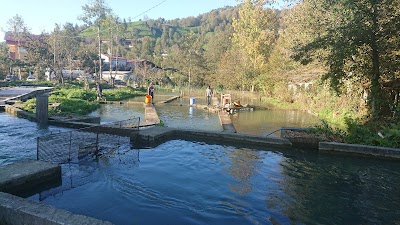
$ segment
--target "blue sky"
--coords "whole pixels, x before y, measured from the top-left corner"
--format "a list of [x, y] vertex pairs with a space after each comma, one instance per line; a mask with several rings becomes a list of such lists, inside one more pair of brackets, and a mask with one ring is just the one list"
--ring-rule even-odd
[[[0, 15], [0, 41], [3, 41], [4, 31], [8, 30], [6, 22], [17, 14], [21, 16], [25, 23], [32, 33], [39, 34], [43, 31], [50, 32], [54, 27], [54, 23], [63, 24], [67, 22], [81, 24], [83, 23], [76, 18], [83, 13], [82, 9], [82, 5], [87, 4], [90, 0], [20, 0], [16, 1], [6, 0], [1, 0], [0, 5], [2, 9]], [[106, 0], [107, 4], [113, 11], [117, 15], [121, 18], [127, 19], [130, 17], [134, 21], [141, 19], [146, 15], [151, 19], [156, 19], [160, 17], [167, 19], [182, 18], [190, 16], [196, 16], [220, 7], [237, 5], [236, 0]]]

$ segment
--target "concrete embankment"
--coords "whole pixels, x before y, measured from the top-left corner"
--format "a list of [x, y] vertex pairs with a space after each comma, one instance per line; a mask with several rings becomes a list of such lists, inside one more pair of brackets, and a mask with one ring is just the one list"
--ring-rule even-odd
[[60, 209], [22, 198], [6, 193], [0, 192], [0, 224], [13, 225], [20, 225], [24, 224], [35, 225], [63, 225], [67, 224], [72, 225], [84, 225], [82, 224], [91, 225], [112, 225], [112, 223], [81, 215], [73, 214], [65, 210]]
[[292, 146], [288, 140], [280, 138], [270, 137], [263, 137], [251, 135], [237, 134], [232, 133], [212, 132], [189, 130], [174, 129], [165, 127], [152, 127], [152, 128], [141, 130], [138, 135], [135, 143], [139, 145], [145, 146], [154, 147], [166, 141], [176, 139], [181, 139], [191, 141], [200, 141], [214, 143], [219, 144], [223, 144], [239, 146], [244, 146], [251, 147], [249, 146], [259, 147], [261, 146], [266, 147], [289, 148]]
[[381, 158], [400, 159], [400, 149], [398, 148], [389, 148], [383, 147], [371, 146], [352, 144], [348, 144], [332, 142], [319, 142], [319, 152], [330, 153], [352, 154], [359, 155], [377, 157]]
[[230, 118], [230, 116], [225, 110], [221, 110], [219, 113], [219, 117], [221, 125], [222, 125], [223, 131], [223, 132], [228, 133], [235, 133], [237, 132]]
[[27, 195], [28, 192], [35, 192], [40, 188], [47, 185], [58, 185], [61, 181], [61, 166], [52, 164], [46, 162], [38, 161], [22, 161], [24, 162], [19, 162], [9, 165], [0, 168], [0, 191], [20, 195]]
[[24, 161], [1, 167], [0, 172], [0, 224], [15, 225], [27, 224], [32, 225], [48, 225], [69, 224], [73, 225], [90, 224], [98, 224], [111, 225], [111, 223], [80, 215], [73, 214], [69, 212], [16, 196], [15, 195], [26, 197], [57, 186], [61, 185], [61, 169], [60, 165], [56, 165], [41, 161]]

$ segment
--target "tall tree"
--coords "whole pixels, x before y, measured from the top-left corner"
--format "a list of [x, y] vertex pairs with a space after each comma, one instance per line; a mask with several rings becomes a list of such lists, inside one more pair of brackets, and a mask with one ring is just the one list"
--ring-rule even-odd
[[99, 75], [96, 80], [101, 79], [102, 79], [102, 75], [101, 44], [101, 38], [100, 33], [101, 27], [101, 23], [105, 18], [108, 13], [111, 13], [111, 8], [108, 7], [105, 1], [106, 0], [89, 0], [91, 1], [83, 6], [82, 5], [83, 14], [78, 19], [82, 20], [84, 22], [88, 25], [95, 25], [97, 28], [98, 47], [99, 61], [100, 68], [99, 71]]
[[55, 74], [55, 78], [61, 83], [63, 83], [64, 76], [63, 75], [63, 69], [70, 69], [70, 79], [72, 79], [71, 75], [72, 69], [77, 66], [75, 64], [76, 53], [79, 47], [80, 39], [76, 30], [74, 26], [70, 23], [66, 23], [66, 24], [62, 26], [56, 23], [54, 30], [48, 39], [48, 43], [50, 47], [49, 51], [50, 50], [53, 54], [53, 73]]
[[255, 1], [249, 0], [245, 0], [239, 10], [239, 14], [237, 19], [233, 18], [233, 25], [234, 31], [232, 40], [235, 46], [241, 51], [246, 58], [244, 65], [247, 70], [243, 75], [242, 82], [242, 89], [247, 85], [249, 85], [253, 91], [257, 80], [257, 79], [263, 71], [268, 57], [272, 49], [277, 36], [277, 25], [275, 17], [275, 11], [271, 10], [264, 10], [265, 1], [259, 0]]
[[[304, 26], [311, 26], [316, 30], [310, 42], [298, 46], [297, 53], [295, 58], [302, 61], [303, 63], [307, 63], [316, 58], [325, 61], [329, 70], [323, 78], [331, 81], [332, 86], [339, 90], [342, 85], [344, 80], [357, 78], [358, 82], [364, 80], [365, 85], [369, 86], [370, 91], [368, 104], [370, 109], [370, 114], [375, 117], [382, 115], [387, 103], [382, 90], [382, 82], [386, 79], [392, 79], [399, 76], [399, 61], [392, 59], [399, 50], [400, 24], [400, 5], [398, 0], [385, 0], [381, 1], [373, 0], [361, 0], [355, 1], [345, 0], [341, 1], [337, 0], [332, 1], [328, 0], [305, 0], [300, 2], [307, 11], [303, 13], [301, 20]], [[317, 14], [311, 12], [322, 12]]]
[[12, 65], [12, 61], [9, 54], [7, 45], [4, 43], [0, 43], [0, 74], [3, 75], [8, 74], [10, 69]]
[[46, 68], [50, 68], [53, 72], [54, 68], [54, 64], [53, 62], [54, 56], [50, 50], [51, 48], [46, 39], [49, 38], [44, 34], [43, 34], [38, 37], [34, 39], [30, 40], [29, 45], [26, 46], [27, 50], [27, 59], [30, 64], [34, 66], [34, 74], [36, 74], [37, 79], [42, 79], [42, 77], [41, 77], [44, 73]]
[[[20, 15], [16, 14], [15, 16], [7, 21], [8, 31], [12, 31], [11, 32], [15, 40], [16, 39], [17, 40], [17, 44], [16, 49], [17, 47], [18, 60], [21, 61], [21, 54], [20, 50], [21, 46], [21, 42], [24, 36], [25, 35], [29, 32], [28, 29], [28, 28], [23, 19]], [[21, 68], [19, 65], [18, 70], [19, 79], [21, 79]]]

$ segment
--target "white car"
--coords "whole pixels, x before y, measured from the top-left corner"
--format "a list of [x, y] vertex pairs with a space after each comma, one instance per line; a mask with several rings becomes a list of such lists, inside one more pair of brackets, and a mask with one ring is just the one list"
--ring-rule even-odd
[[37, 81], [37, 79], [35, 77], [31, 76], [30, 76], [25, 80], [30, 81]]

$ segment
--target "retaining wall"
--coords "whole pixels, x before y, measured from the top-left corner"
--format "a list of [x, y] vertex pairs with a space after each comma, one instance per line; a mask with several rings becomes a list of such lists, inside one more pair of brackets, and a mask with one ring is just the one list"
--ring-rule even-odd
[[73, 214], [65, 210], [60, 209], [30, 200], [22, 198], [6, 193], [0, 192], [0, 224], [7, 225], [21, 225], [25, 224], [34, 225], [66, 225], [64, 224], [73, 225], [87, 225], [91, 224], [96, 225], [112, 225], [112, 223], [81, 215]]

